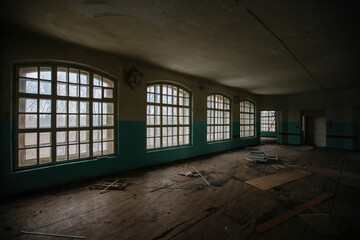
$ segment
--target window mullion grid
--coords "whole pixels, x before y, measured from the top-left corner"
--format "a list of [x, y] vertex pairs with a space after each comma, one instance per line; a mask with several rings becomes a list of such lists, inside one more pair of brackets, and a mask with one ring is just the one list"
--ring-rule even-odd
[[179, 101], [179, 87], [175, 88], [177, 89], [176, 92], [177, 103], [176, 105], [177, 109], [176, 113], [177, 123], [176, 129], [177, 127], [177, 146], [180, 146], [180, 123], [179, 108], [180, 108]]
[[[100, 131], [100, 140], [101, 156], [103, 156], [103, 133], [102, 129], [104, 124], [103, 122], [104, 116], [103, 104], [104, 105], [103, 99], [103, 95], [100, 96], [102, 97], [98, 100], [102, 100], [100, 102], [100, 109], [101, 107], [100, 116], [100, 124], [99, 129], [96, 129]], [[101, 87], [100, 85], [101, 89], [102, 94], [103, 92], [103, 77], [101, 77]]]
[[52, 66], [51, 68], [52, 72], [52, 85], [51, 93], [52, 91], [51, 100], [51, 130], [50, 128], [51, 136], [51, 163], [54, 164], [56, 163], [56, 151], [57, 147], [56, 138], [56, 133], [57, 129], [56, 122], [57, 111], [56, 113], [57, 85], [57, 68], [56, 66]]
[[94, 76], [93, 72], [90, 72], [89, 75], [89, 153], [91, 159], [93, 156], [93, 103], [94, 105], [93, 96], [93, 80]]
[[16, 158], [14, 169], [18, 168], [20, 164], [19, 161], [19, 133], [21, 132], [19, 128], [19, 106], [20, 92], [19, 88], [20, 84], [20, 80], [19, 67], [16, 67], [16, 80], [17, 78], [15, 85], [16, 89], [15, 104], [14, 108], [15, 116], [15, 121], [17, 125], [15, 128], [16, 130], [15, 135], [16, 133], [15, 141], [16, 141], [14, 145], [16, 146], [14, 156], [15, 154], [15, 160]]
[[[160, 84], [160, 148], [163, 148], [163, 84]], [[154, 101], [155, 103], [155, 98]], [[155, 93], [155, 89], [154, 92]], [[153, 95], [155, 96], [155, 94]]]
[[37, 156], [37, 161], [36, 165], [38, 166], [39, 165], [40, 151], [39, 149], [40, 145], [40, 136], [39, 132], [40, 126], [40, 115], [39, 111], [40, 105], [39, 107], [40, 103], [39, 97], [40, 95], [40, 68], [38, 65], [37, 70], [37, 85], [38, 93], [36, 94], [37, 108], [37, 113], [36, 111], [37, 117], [37, 134], [36, 132], [37, 138], [37, 146], [36, 150]]

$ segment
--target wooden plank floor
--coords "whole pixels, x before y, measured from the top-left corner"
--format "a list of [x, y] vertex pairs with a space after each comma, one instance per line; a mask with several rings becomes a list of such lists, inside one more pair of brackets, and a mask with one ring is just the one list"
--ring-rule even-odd
[[[258, 150], [280, 158], [275, 164], [294, 165], [301, 165], [313, 174], [292, 182], [265, 191], [244, 183], [245, 181], [263, 176], [268, 164], [254, 163], [244, 160], [248, 153], [255, 150], [240, 149], [191, 160], [114, 175], [110, 178], [127, 178], [129, 185], [125, 190], [114, 190], [99, 195], [100, 190], [88, 190], [88, 186], [103, 178], [96, 179], [30, 194], [2, 199], [0, 209], [0, 239], [58, 239], [60, 238], [25, 235], [20, 233], [21, 230], [83, 236], [87, 239], [295, 239], [324, 239], [319, 233], [297, 217], [281, 224], [268, 231], [261, 234], [255, 232], [256, 226], [309, 200], [325, 192], [332, 193], [334, 197], [305, 212], [328, 213], [338, 223], [341, 234], [338, 239], [346, 238], [349, 231], [356, 229], [355, 225], [360, 215], [358, 203], [360, 199], [360, 189], [340, 182], [340, 173], [352, 173], [345, 175], [359, 177], [360, 154], [356, 152], [298, 146], [286, 146], [270, 143], [257, 146]], [[199, 177], [191, 177], [179, 176], [180, 172], [192, 171], [194, 165], [211, 185], [209, 186]], [[289, 169], [276, 169], [269, 167], [267, 175], [288, 171]]]

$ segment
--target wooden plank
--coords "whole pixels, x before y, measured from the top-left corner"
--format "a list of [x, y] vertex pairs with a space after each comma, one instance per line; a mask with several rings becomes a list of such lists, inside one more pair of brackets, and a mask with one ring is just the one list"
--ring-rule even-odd
[[302, 205], [297, 206], [294, 210], [291, 210], [284, 213], [259, 225], [255, 228], [258, 233], [261, 233], [266, 231], [283, 222], [290, 219], [291, 218], [311, 207], [316, 205], [329, 198], [333, 196], [332, 194], [325, 193], [318, 196], [313, 199]]
[[250, 180], [246, 181], [245, 183], [246, 183], [253, 186], [263, 190], [267, 190], [280, 185], [299, 179], [306, 176], [310, 175], [311, 173], [306, 171], [300, 170], [294, 170], [292, 171], [284, 172], [265, 176]]

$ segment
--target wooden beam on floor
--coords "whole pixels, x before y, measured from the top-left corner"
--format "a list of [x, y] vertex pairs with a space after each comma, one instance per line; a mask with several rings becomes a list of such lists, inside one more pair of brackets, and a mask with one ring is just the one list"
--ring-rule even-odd
[[313, 199], [302, 205], [298, 206], [293, 210], [288, 211], [278, 216], [263, 223], [259, 225], [255, 228], [258, 233], [261, 233], [266, 231], [274, 227], [279, 224], [288, 220], [300, 213], [311, 207], [312, 207], [333, 196], [334, 195], [327, 193], [325, 193], [318, 196]]

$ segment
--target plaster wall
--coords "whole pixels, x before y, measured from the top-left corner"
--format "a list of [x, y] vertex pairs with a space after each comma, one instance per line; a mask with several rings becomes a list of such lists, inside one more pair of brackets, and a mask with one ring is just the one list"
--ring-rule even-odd
[[[148, 65], [134, 59], [130, 59], [68, 43], [17, 29], [13, 28], [5, 30], [8, 34], [2, 38], [1, 47], [1, 63], [0, 98], [2, 105], [0, 109], [0, 128], [1, 132], [0, 141], [1, 146], [0, 195], [5, 195], [54, 186], [107, 174], [153, 165], [226, 150], [259, 143], [259, 136], [245, 139], [239, 139], [239, 100], [246, 99], [253, 101], [257, 107], [258, 101], [257, 96], [233, 88], [227, 87], [202, 79]], [[90, 159], [41, 167], [35, 169], [15, 171], [13, 167], [13, 141], [14, 123], [12, 113], [12, 107], [14, 88], [13, 70], [16, 63], [32, 62], [61, 61], [83, 65], [111, 75], [117, 80], [117, 92], [118, 114], [116, 124], [117, 140], [116, 145], [117, 155], [106, 159]], [[192, 92], [192, 143], [188, 146], [160, 150], [146, 151], [146, 85], [153, 81], [171, 81], [184, 86]], [[211, 93], [221, 93], [229, 97], [232, 103], [231, 110], [231, 140], [212, 143], [206, 143], [206, 96]], [[134, 89], [130, 88], [124, 80], [124, 70], [128, 70], [133, 65], [137, 66], [145, 75], [140, 86]], [[233, 102], [236, 95], [237, 102]], [[257, 122], [255, 127], [259, 127]]]
[[352, 89], [335, 91], [300, 94], [283, 96], [263, 96], [259, 97], [260, 107], [262, 109], [272, 108], [281, 111], [280, 122], [279, 136], [278, 143], [289, 144], [301, 144], [301, 117], [302, 113], [313, 114], [326, 117], [326, 147], [347, 149], [354, 150], [359, 150], [359, 130], [360, 88], [354, 88]]

